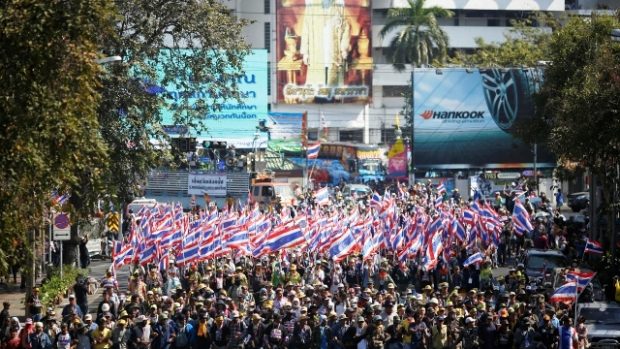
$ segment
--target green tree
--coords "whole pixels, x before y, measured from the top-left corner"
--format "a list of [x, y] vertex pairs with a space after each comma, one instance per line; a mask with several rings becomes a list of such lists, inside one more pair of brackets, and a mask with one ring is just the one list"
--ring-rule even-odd
[[[71, 194], [70, 202], [64, 209], [71, 212], [76, 227], [95, 213], [98, 200], [104, 198], [120, 204], [139, 194], [149, 171], [168, 159], [165, 145], [168, 140], [163, 130], [162, 108], [172, 110], [174, 114], [171, 124], [184, 126], [191, 130], [204, 131], [203, 121], [209, 112], [216, 110], [228, 99], [239, 97], [237, 82], [242, 75], [242, 62], [249, 50], [240, 35], [246, 22], [237, 18], [218, 0], [162, 1], [142, 0], [39, 1], [33, 0], [8, 0], [0, 5], [1, 44], [0, 59], [0, 81], [3, 87], [0, 105], [0, 173], [3, 184], [0, 188], [0, 271], [6, 270], [7, 255], [34, 230], [42, 227], [52, 190]], [[71, 241], [65, 245], [65, 261], [74, 262], [79, 235], [74, 228]], [[190, 105], [189, 97], [194, 90], [218, 102], [208, 104], [203, 100]], [[109, 55], [121, 55], [121, 62], [99, 66], [95, 59]], [[178, 99], [171, 99], [160, 89], [172, 85], [180, 92]]]
[[[120, 55], [123, 62], [105, 65], [101, 89], [102, 101], [98, 110], [101, 136], [106, 145], [109, 161], [102, 172], [95, 174], [87, 170], [81, 173], [81, 183], [72, 190], [72, 206], [85, 219], [92, 215], [97, 198], [107, 197], [119, 207], [141, 193], [149, 171], [171, 159], [169, 151], [159, 145], [168, 144], [169, 139], [163, 130], [164, 124], [184, 126], [188, 131], [205, 132], [204, 120], [211, 111], [218, 110], [226, 100], [240, 98], [236, 82], [243, 76], [242, 63], [249, 50], [240, 33], [246, 22], [234, 17], [226, 6], [217, 0], [168, 1], [136, 0], [115, 0], [117, 15], [110, 24], [116, 31], [103, 37], [102, 51], [110, 55]], [[212, 101], [209, 106], [204, 98], [190, 103], [190, 99], [197, 90]], [[70, 261], [75, 259], [76, 248], [67, 248], [65, 258]], [[178, 92], [176, 99], [171, 99], [164, 89], [171, 86]], [[172, 110], [174, 120], [163, 120], [163, 109]], [[77, 231], [73, 235], [74, 246], [78, 242]]]
[[98, 114], [100, 82], [98, 78], [101, 69], [96, 62], [99, 46], [98, 36], [105, 32], [112, 13], [109, 2], [104, 0], [78, 1], [51, 0], [47, 1], [27, 0], [7, 0], [0, 5], [0, 82], [3, 87], [0, 93], [0, 184], [0, 272], [5, 272], [9, 262], [24, 265], [24, 261], [32, 253], [28, 237], [43, 226], [52, 191], [64, 191], [80, 183], [80, 174], [86, 170], [96, 172], [105, 165], [107, 159], [106, 146], [99, 131]]
[[450, 11], [436, 6], [425, 8], [425, 0], [408, 0], [409, 7], [403, 8], [393, 8], [388, 10], [387, 20], [385, 25], [380, 32], [382, 38], [394, 31], [399, 31], [391, 40], [389, 46], [386, 50], [386, 56], [391, 60], [393, 65], [397, 70], [402, 71], [408, 63], [417, 66], [428, 65], [435, 61], [443, 62], [446, 58], [449, 41], [447, 35], [440, 27], [437, 18], [450, 17], [454, 14]]
[[449, 59], [451, 64], [469, 67], [534, 67], [540, 65], [541, 61], [549, 60], [549, 47], [553, 32], [560, 28], [563, 18], [542, 12], [537, 12], [528, 18], [520, 20], [514, 20], [510, 29], [504, 36], [504, 41], [500, 43], [489, 43], [480, 38], [475, 39], [478, 48], [472, 53], [466, 53], [462, 51], [456, 51], [454, 56]]
[[620, 108], [620, 53], [620, 44], [611, 40], [610, 35], [612, 28], [620, 28], [620, 22], [617, 18], [604, 16], [594, 16], [587, 21], [575, 17], [567, 22], [565, 26], [554, 34], [550, 44], [550, 63], [545, 71], [545, 81], [537, 98], [536, 131], [539, 137], [544, 136], [549, 146], [560, 159], [579, 163], [607, 179], [607, 183], [611, 184], [616, 176], [620, 142], [620, 120], [618, 112]]

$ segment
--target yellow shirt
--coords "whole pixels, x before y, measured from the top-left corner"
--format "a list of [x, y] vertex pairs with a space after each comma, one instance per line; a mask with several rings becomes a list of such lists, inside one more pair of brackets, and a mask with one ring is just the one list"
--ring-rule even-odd
[[617, 280], [615, 284], [615, 300], [616, 302], [620, 302], [620, 280]]
[[94, 332], [93, 330], [92, 336], [94, 343], [94, 349], [108, 349], [111, 347], [110, 342], [111, 335], [111, 331], [110, 329], [106, 327], [100, 326]]

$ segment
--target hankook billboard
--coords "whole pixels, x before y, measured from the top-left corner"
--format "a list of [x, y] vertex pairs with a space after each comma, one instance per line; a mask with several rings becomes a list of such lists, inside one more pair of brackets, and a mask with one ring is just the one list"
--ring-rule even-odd
[[366, 101], [370, 97], [372, 73], [371, 19], [369, 0], [276, 0], [276, 14], [277, 24], [276, 35], [277, 41], [276, 45], [277, 97], [280, 103], [294, 104], [303, 103], [322, 103]]
[[[494, 69], [415, 69], [413, 75], [413, 125], [414, 133], [413, 160], [415, 168], [459, 169], [477, 167], [494, 168], [521, 168], [532, 167], [534, 159], [533, 147], [524, 143], [513, 135], [517, 122], [527, 122], [533, 115], [532, 93], [536, 91], [542, 82], [542, 69]], [[548, 150], [538, 146], [538, 167], [555, 167], [555, 160]]]

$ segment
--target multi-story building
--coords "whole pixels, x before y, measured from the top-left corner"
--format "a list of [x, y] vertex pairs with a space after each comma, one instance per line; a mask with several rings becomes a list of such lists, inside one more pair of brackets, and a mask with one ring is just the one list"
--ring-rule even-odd
[[[350, 28], [350, 35], [359, 38], [363, 31], [370, 31], [372, 61], [370, 73], [372, 77], [369, 89], [370, 97], [365, 100], [347, 103], [287, 103], [278, 97], [279, 82], [282, 78], [278, 61], [286, 47], [289, 26], [284, 36], [277, 20], [283, 20], [278, 11], [295, 7], [302, 7], [317, 0], [223, 0], [238, 17], [247, 19], [252, 22], [244, 31], [245, 38], [253, 48], [263, 48], [269, 51], [269, 107], [271, 112], [308, 112], [309, 138], [321, 136], [331, 141], [347, 141], [377, 144], [390, 143], [393, 138], [395, 117], [403, 108], [405, 102], [403, 95], [410, 86], [411, 66], [398, 73], [383, 53], [397, 30], [382, 38], [379, 34], [385, 23], [388, 9], [408, 6], [407, 0], [332, 0], [337, 3], [354, 4], [368, 9], [370, 18], [369, 28], [362, 30], [363, 24], [358, 28]], [[459, 50], [471, 51], [476, 49], [475, 39], [479, 37], [488, 42], [502, 42], [511, 27], [511, 20], [525, 18], [536, 11], [589, 15], [593, 11], [618, 8], [620, 4], [619, 0], [509, 0], [505, 1], [487, 0], [427, 0], [426, 6], [439, 6], [454, 12], [454, 17], [440, 20], [441, 28], [448, 34], [450, 51]], [[291, 27], [290, 34], [301, 36]], [[300, 47], [300, 39], [292, 44]], [[327, 3], [322, 0], [317, 3]]]

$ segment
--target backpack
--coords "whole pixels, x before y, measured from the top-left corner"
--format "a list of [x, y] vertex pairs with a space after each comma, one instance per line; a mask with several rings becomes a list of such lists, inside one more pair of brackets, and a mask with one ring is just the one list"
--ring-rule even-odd
[[186, 331], [186, 326], [188, 325], [184, 325], [178, 332], [176, 337], [175, 338], [175, 347], [180, 348], [188, 346], [189, 342], [189, 340]]

